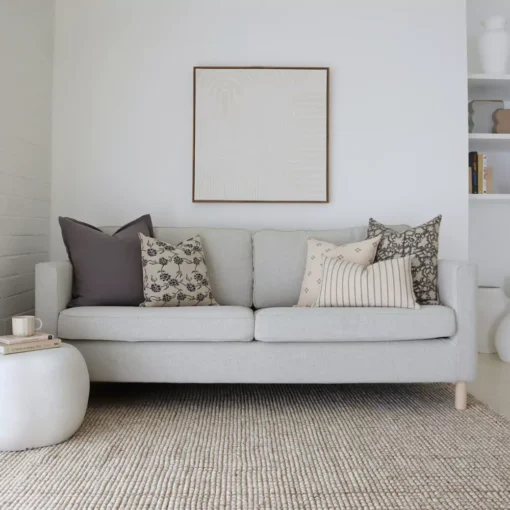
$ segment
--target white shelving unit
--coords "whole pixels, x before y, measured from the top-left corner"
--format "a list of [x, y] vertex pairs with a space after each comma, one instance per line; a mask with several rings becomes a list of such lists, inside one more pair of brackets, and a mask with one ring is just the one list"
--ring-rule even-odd
[[495, 134], [473, 133], [469, 133], [469, 144], [470, 150], [481, 152], [494, 151], [503, 151], [510, 150], [510, 134]]
[[[481, 74], [469, 74], [468, 81], [469, 99], [501, 99], [505, 101], [510, 101], [510, 74], [499, 75]], [[500, 152], [510, 152], [510, 134], [478, 133], [469, 133], [469, 150], [483, 153]], [[485, 195], [470, 195], [470, 202], [475, 203], [503, 202], [507, 201], [510, 202], [510, 194], [499, 194], [498, 193]], [[495, 171], [499, 170], [496, 166]]]
[[497, 75], [487, 74], [469, 74], [468, 77], [470, 87], [485, 87], [493, 85], [504, 85], [510, 83], [510, 74]]
[[499, 75], [481, 74], [470, 74], [468, 77], [468, 84], [470, 96], [476, 95], [478, 99], [495, 99], [510, 100], [510, 74]]
[[469, 194], [470, 201], [480, 202], [489, 202], [494, 201], [492, 202], [510, 201], [510, 194]]

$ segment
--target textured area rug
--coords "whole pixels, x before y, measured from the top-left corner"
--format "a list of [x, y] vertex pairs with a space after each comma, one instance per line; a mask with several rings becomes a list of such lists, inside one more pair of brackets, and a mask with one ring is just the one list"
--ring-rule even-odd
[[73, 438], [61, 445], [16, 453], [1, 453], [0, 509], [7, 509], [258, 509], [403, 509], [457, 509], [461, 510], [510, 509], [510, 423], [470, 397], [468, 411], [455, 411], [451, 385], [426, 385], [238, 386], [222, 385], [95, 385], [83, 426]]

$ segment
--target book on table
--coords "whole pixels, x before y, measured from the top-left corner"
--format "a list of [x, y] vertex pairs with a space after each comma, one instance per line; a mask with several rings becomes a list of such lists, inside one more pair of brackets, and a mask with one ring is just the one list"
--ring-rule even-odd
[[19, 337], [12, 335], [0, 336], [0, 354], [3, 355], [20, 353], [55, 348], [60, 347], [62, 341], [50, 334], [38, 334], [25, 337]]
[[49, 339], [32, 342], [28, 342], [15, 344], [11, 345], [0, 344], [0, 354], [5, 355], [49, 349], [57, 348], [61, 346], [61, 340], [56, 338], [52, 338], [54, 339]]
[[23, 343], [30, 342], [45, 340], [50, 340], [54, 338], [54, 335], [49, 334], [45, 333], [39, 333], [29, 336], [25, 336], [21, 337], [21, 336], [10, 335], [0, 336], [0, 344], [10, 345]]

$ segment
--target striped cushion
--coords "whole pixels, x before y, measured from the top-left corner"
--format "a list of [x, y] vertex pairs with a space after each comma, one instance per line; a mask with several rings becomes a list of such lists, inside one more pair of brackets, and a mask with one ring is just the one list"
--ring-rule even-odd
[[381, 237], [368, 239], [360, 242], [346, 244], [339, 246], [320, 240], [308, 238], [307, 243], [307, 255], [306, 266], [299, 299], [297, 307], [306, 307], [313, 306], [317, 298], [320, 289], [323, 265], [322, 254], [332, 258], [343, 259], [360, 264], [366, 267], [374, 262], [379, 242]]
[[411, 270], [412, 261], [415, 255], [410, 255], [400, 258], [390, 259], [376, 263], [368, 267], [341, 259], [323, 256], [323, 272], [320, 293], [314, 305], [316, 307], [394, 307], [416, 309], [420, 308], [414, 294]]

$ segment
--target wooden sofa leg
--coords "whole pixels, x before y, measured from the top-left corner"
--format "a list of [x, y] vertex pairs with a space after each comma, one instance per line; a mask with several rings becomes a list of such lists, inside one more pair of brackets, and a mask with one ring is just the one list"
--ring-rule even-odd
[[466, 382], [457, 382], [455, 388], [455, 406], [457, 410], [465, 410], [467, 407], [467, 387]]

